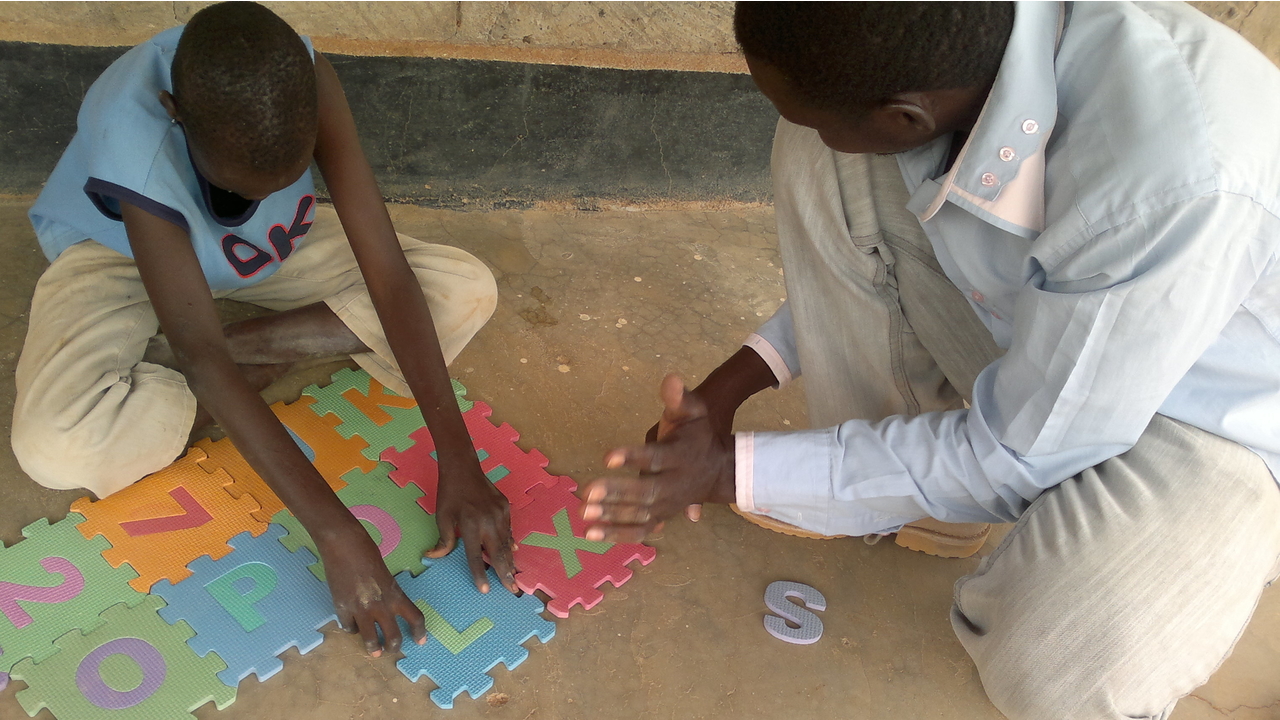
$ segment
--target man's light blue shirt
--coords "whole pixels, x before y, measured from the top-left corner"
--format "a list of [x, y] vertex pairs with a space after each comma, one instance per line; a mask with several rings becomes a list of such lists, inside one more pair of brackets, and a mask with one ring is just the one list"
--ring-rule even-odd
[[[753, 433], [749, 498], [739, 493], [740, 505], [827, 534], [863, 534], [887, 530], [927, 515], [948, 521], [1012, 521], [1044, 490], [1133, 446], [1156, 412], [1250, 447], [1280, 478], [1280, 124], [1280, 71], [1241, 37], [1186, 5], [1156, 3], [1018, 3], [1013, 33], [984, 111], [950, 172], [944, 172], [950, 136], [898, 156], [910, 203], [948, 276], [1007, 353], [978, 376], [970, 409], [788, 433]], [[782, 363], [780, 379], [801, 373], [786, 305], [748, 343]]]

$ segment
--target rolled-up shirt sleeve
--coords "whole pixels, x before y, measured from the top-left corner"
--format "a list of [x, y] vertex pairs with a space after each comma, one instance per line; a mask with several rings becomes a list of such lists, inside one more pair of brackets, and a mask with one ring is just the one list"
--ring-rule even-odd
[[792, 314], [788, 303], [784, 301], [774, 315], [762, 325], [744, 341], [743, 345], [755, 351], [768, 365], [777, 379], [776, 387], [782, 388], [801, 374], [799, 359], [795, 338]]
[[751, 481], [738, 487], [738, 505], [823, 534], [869, 534], [929, 516], [950, 522], [1013, 521], [1040, 492], [1133, 446], [1157, 411], [1176, 417], [1176, 410], [1161, 407], [1178, 383], [1217, 338], [1275, 255], [1280, 222], [1246, 197], [1218, 194], [1163, 208], [1109, 229], [1048, 263], [1018, 295], [1013, 342], [1006, 355], [979, 373], [970, 409], [910, 416], [893, 416], [878, 422], [854, 420], [829, 428], [783, 433], [749, 433], [737, 438], [737, 470]]

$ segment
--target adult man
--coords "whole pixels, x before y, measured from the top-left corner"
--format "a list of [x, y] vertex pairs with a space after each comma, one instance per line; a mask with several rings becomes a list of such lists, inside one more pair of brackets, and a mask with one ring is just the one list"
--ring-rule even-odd
[[[958, 582], [951, 620], [996, 706], [1011, 718], [1167, 718], [1179, 698], [1204, 682], [1233, 647], [1263, 588], [1280, 570], [1280, 164], [1280, 73], [1242, 39], [1186, 6], [1154, 4], [743, 4], [735, 26], [756, 83], [782, 114], [772, 157], [779, 236], [787, 272], [788, 302], [744, 347], [689, 394], [674, 377], [666, 380], [658, 443], [612, 451], [606, 461], [645, 470], [640, 479], [606, 479], [591, 486], [584, 515], [597, 524], [588, 536], [635, 540], [689, 503], [725, 501], [823, 535], [884, 533], [926, 516], [949, 522], [1018, 522], [978, 571]], [[813, 431], [729, 435], [734, 410], [748, 396], [800, 373], [806, 374]]]

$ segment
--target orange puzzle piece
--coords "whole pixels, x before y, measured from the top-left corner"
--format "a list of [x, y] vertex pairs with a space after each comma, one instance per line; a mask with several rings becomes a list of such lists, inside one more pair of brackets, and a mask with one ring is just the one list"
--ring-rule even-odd
[[248, 493], [234, 499], [227, 488], [234, 480], [222, 469], [206, 470], [199, 463], [208, 458], [202, 450], [193, 447], [182, 459], [121, 491], [95, 502], [86, 496], [74, 502], [70, 509], [86, 517], [77, 527], [87, 539], [102, 534], [113, 546], [101, 554], [115, 568], [127, 562], [139, 576], [128, 583], [139, 592], [148, 592], [153, 584], [162, 579], [177, 583], [191, 575], [186, 566], [198, 557], [208, 555], [216, 561], [233, 550], [226, 542], [235, 535], [247, 531], [256, 537], [266, 531], [269, 526], [252, 515], [261, 508]]
[[378, 460], [366, 458], [363, 453], [369, 444], [356, 435], [346, 439], [335, 429], [343, 420], [331, 414], [320, 416], [310, 408], [317, 400], [304, 394], [298, 401], [290, 404], [276, 403], [271, 408], [284, 425], [305, 442], [315, 454], [313, 464], [331, 487], [338, 491], [347, 484], [340, 478], [355, 467], [367, 474], [378, 465]]
[[[286, 507], [265, 481], [251, 466], [229, 439], [213, 441], [206, 438], [199, 441], [193, 446], [205, 452], [208, 457], [198, 462], [201, 467], [211, 473], [221, 469], [231, 476], [234, 482], [225, 489], [237, 499], [246, 493], [256, 501], [261, 508], [253, 513], [254, 517], [263, 522], [271, 522], [272, 517]], [[339, 477], [327, 476], [321, 473], [331, 489], [337, 491], [345, 487], [348, 483]], [[351, 462], [352, 468], [356, 464]], [[363, 456], [357, 456], [363, 460]]]

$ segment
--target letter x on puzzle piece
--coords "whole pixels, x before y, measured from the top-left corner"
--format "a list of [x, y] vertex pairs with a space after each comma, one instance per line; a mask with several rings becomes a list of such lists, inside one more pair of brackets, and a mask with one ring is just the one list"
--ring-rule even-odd
[[[473, 401], [471, 409], [463, 413], [463, 418], [481, 463], [481, 469], [510, 502], [513, 511], [531, 502], [528, 492], [538, 486], [552, 487], [563, 482], [572, 482], [566, 477], [551, 476], [545, 469], [549, 462], [538, 450], [523, 451], [516, 444], [520, 434], [506, 423], [496, 427], [489, 419], [493, 410], [485, 403]], [[401, 487], [416, 484], [424, 493], [419, 502], [427, 512], [435, 514], [439, 474], [436, 450], [432, 436], [425, 426], [410, 434], [415, 444], [403, 451], [388, 449], [381, 458], [397, 467], [389, 475]]]
[[[401, 646], [405, 656], [397, 662], [397, 667], [409, 680], [418, 681], [424, 674], [439, 686], [430, 696], [440, 708], [452, 708], [454, 698], [466, 690], [474, 700], [491, 688], [495, 680], [486, 673], [501, 661], [510, 671], [527, 659], [529, 651], [522, 645], [535, 636], [545, 644], [555, 635], [555, 624], [542, 618], [543, 602], [529, 593], [518, 598], [502, 588], [493, 572], [488, 571], [492, 591], [484, 595], [476, 589], [467, 564], [465, 548], [461, 544], [451, 554], [438, 560], [423, 560], [428, 569], [416, 577], [403, 573], [395, 577], [408, 596], [424, 613], [428, 635], [427, 643], [420, 646], [408, 641]], [[409, 627], [401, 620], [401, 630], [408, 637]]]
[[86, 539], [102, 534], [112, 546], [101, 554], [115, 568], [127, 562], [139, 575], [128, 583], [138, 591], [145, 592], [161, 578], [176, 583], [191, 575], [186, 565], [205, 554], [217, 559], [231, 552], [226, 540], [242, 532], [261, 535], [268, 525], [252, 516], [261, 507], [248, 493], [234, 499], [226, 488], [234, 480], [222, 469], [209, 473], [198, 464], [207, 457], [203, 451], [194, 448], [175, 463], [108, 497], [95, 502], [86, 497], [73, 502], [71, 509], [86, 519], [76, 527]]
[[220, 710], [233, 703], [237, 690], [222, 683], [216, 674], [226, 667], [216, 653], [200, 658], [185, 642], [193, 633], [185, 622], [170, 627], [155, 612], [165, 603], [159, 596], [148, 596], [136, 607], [117, 604], [102, 613], [103, 625], [85, 635], [73, 630], [55, 641], [60, 650], [38, 664], [28, 657], [12, 669], [13, 678], [25, 681], [29, 687], [16, 693], [19, 703], [32, 717], [45, 707], [59, 718], [81, 720], [109, 720], [127, 717], [131, 720], [172, 720], [213, 700]]
[[541, 590], [551, 597], [546, 609], [564, 619], [573, 605], [582, 605], [584, 609], [590, 609], [604, 598], [599, 588], [607, 581], [618, 587], [629, 580], [634, 572], [627, 565], [636, 560], [647, 566], [656, 556], [655, 548], [640, 544], [598, 542], [585, 540], [586, 523], [579, 517], [581, 501], [574, 495], [576, 485], [566, 477], [553, 488], [538, 486], [530, 490], [531, 502], [522, 508], [512, 510], [512, 534], [518, 546], [513, 558], [519, 571], [516, 576], [517, 585], [526, 592]]
[[58, 651], [53, 642], [71, 630], [89, 631], [102, 624], [101, 612], [118, 603], [137, 606], [146, 596], [129, 586], [129, 581], [137, 576], [129, 566], [112, 567], [100, 554], [111, 546], [104, 538], [86, 540], [75, 527], [83, 517], [70, 513], [65, 519], [53, 524], [40, 520], [24, 528], [23, 534], [27, 539], [9, 548], [0, 548], [0, 674], [27, 656], [39, 662]]
[[263, 682], [284, 667], [278, 655], [291, 646], [306, 654], [325, 639], [318, 629], [337, 620], [328, 587], [307, 569], [316, 557], [305, 548], [291, 553], [280, 541], [286, 529], [273, 523], [267, 532], [256, 538], [245, 532], [228, 541], [235, 550], [217, 561], [204, 556], [189, 565], [193, 576], [175, 585], [161, 581], [152, 590], [169, 604], [158, 611], [163, 620], [174, 623], [184, 619], [196, 632], [186, 643], [201, 657], [215, 652], [228, 666], [217, 675], [223, 683], [235, 687], [251, 673]]

